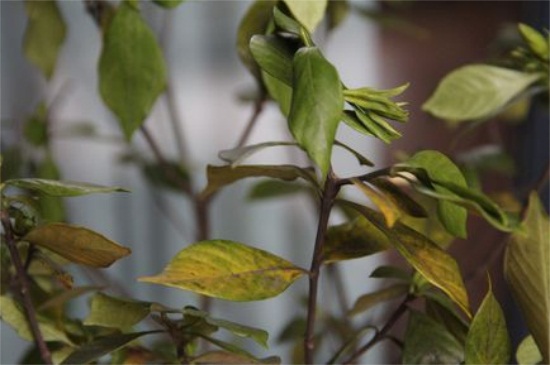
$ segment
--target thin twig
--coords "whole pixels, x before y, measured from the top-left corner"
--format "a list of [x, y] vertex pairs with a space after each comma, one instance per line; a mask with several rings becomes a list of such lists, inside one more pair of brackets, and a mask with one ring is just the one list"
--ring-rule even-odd
[[262, 112], [264, 103], [265, 103], [266, 97], [263, 92], [262, 95], [255, 101], [254, 106], [253, 112], [235, 148], [239, 148], [244, 146], [257, 122], [258, 118]]
[[45, 364], [53, 364], [51, 354], [49, 349], [40, 330], [36, 312], [30, 295], [30, 286], [28, 278], [20, 256], [17, 249], [10, 219], [6, 212], [2, 211], [1, 213], [1, 221], [4, 229], [4, 233], [9, 252], [16, 271], [16, 275], [18, 279], [20, 295], [22, 300], [23, 306], [25, 310], [30, 329], [36, 345], [39, 350], [41, 357]]

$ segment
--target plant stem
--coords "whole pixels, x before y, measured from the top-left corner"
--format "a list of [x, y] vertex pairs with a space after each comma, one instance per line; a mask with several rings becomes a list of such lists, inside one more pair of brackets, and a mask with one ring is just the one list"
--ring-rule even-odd
[[255, 102], [253, 112], [238, 142], [236, 147], [239, 148], [244, 146], [250, 135], [263, 109], [264, 104], [266, 99], [265, 93], [263, 91], [260, 96]]
[[39, 350], [41, 357], [45, 364], [53, 364], [50, 352], [39, 327], [36, 313], [30, 294], [30, 286], [28, 278], [20, 256], [17, 249], [10, 219], [6, 212], [2, 211], [1, 214], [1, 220], [9, 252], [16, 271], [16, 275], [19, 283], [19, 289], [22, 301], [27, 317], [28, 323], [36, 345]]
[[339, 191], [338, 180], [330, 170], [326, 179], [321, 202], [321, 206], [313, 256], [310, 269], [309, 280], [309, 287], [308, 306], [306, 330], [304, 341], [305, 364], [313, 364], [313, 359], [315, 346], [314, 339], [317, 297], [320, 269], [322, 264], [323, 254], [323, 250], [330, 212], [334, 203], [334, 199]]
[[354, 362], [363, 354], [370, 349], [380, 341], [384, 339], [387, 333], [395, 324], [407, 310], [409, 302], [415, 298], [409, 293], [393, 313], [381, 330], [377, 332], [373, 338], [361, 347], [346, 360], [342, 364], [350, 364]]

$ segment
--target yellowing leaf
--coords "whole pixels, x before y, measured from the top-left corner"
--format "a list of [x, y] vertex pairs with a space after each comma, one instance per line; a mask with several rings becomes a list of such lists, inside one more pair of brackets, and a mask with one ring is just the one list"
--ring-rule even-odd
[[529, 329], [543, 356], [543, 363], [549, 363], [550, 359], [550, 247], [550, 224], [549, 219], [536, 193], [533, 192], [530, 197], [527, 212], [523, 222], [524, 229], [513, 233], [507, 247], [504, 262], [504, 269], [505, 277], [518, 304]]
[[379, 193], [368, 185], [363, 183], [356, 179], [352, 179], [353, 184], [361, 190], [380, 210], [384, 216], [386, 223], [388, 227], [392, 227], [399, 217], [400, 215], [400, 211], [391, 200], [386, 198]]
[[122, 192], [128, 192], [124, 189], [119, 187], [110, 187], [87, 183], [68, 181], [63, 181], [50, 179], [30, 178], [22, 178], [20, 179], [14, 179], [4, 182], [8, 185], [38, 192], [51, 196], [60, 197], [70, 197], [99, 193]]
[[284, 2], [288, 7], [295, 18], [311, 33], [314, 31], [323, 18], [327, 5], [328, 0], [310, 0], [306, 1], [300, 0], [285, 0]]
[[218, 298], [237, 301], [248, 301], [266, 299], [277, 295], [283, 291], [306, 271], [285, 260], [266, 251], [250, 247], [241, 243], [223, 240], [211, 240], [196, 243], [184, 249], [177, 254], [161, 274], [151, 277], [141, 277], [139, 281], [174, 287]]
[[96, 267], [108, 267], [115, 261], [131, 253], [130, 249], [119, 245], [100, 234], [84, 227], [76, 226], [63, 223], [52, 223], [33, 228], [22, 240], [26, 241], [38, 246], [46, 248], [74, 263]]
[[102, 293], [98, 293], [91, 298], [91, 312], [85, 320], [83, 324], [93, 326], [100, 326], [116, 328], [123, 330], [133, 326], [145, 318], [150, 312], [151, 303], [141, 302], [112, 297]]

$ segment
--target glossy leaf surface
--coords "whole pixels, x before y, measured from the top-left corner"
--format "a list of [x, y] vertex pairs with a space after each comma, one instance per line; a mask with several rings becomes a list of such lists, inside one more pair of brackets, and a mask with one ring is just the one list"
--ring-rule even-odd
[[147, 303], [113, 297], [102, 293], [98, 293], [91, 298], [91, 310], [88, 316], [84, 321], [84, 325], [109, 327], [124, 330], [133, 326], [145, 318], [150, 312], [151, 303]]
[[14, 179], [4, 182], [8, 185], [41, 193], [51, 196], [62, 197], [68, 197], [77, 196], [100, 193], [123, 192], [128, 192], [128, 190], [118, 187], [110, 187], [87, 183], [36, 178], [22, 178], [20, 179]]
[[544, 363], [548, 363], [550, 358], [550, 334], [550, 226], [549, 218], [535, 192], [530, 195], [528, 208], [523, 223], [523, 230], [514, 232], [507, 246], [504, 263], [505, 277], [509, 284], [515, 299], [519, 306], [528, 327], [543, 356]]
[[51, 223], [45, 225], [39, 226], [30, 231], [22, 240], [29, 242], [40, 247], [46, 248], [74, 263], [95, 267], [108, 267], [115, 261], [120, 259], [132, 253], [128, 248], [121, 246], [100, 234], [87, 228], [63, 223]]
[[292, 66], [294, 51], [284, 39], [270, 35], [254, 35], [250, 41], [250, 51], [251, 51], [255, 61], [257, 62], [261, 69], [273, 77], [283, 82], [287, 85], [292, 86], [293, 78], [293, 66]]
[[454, 123], [458, 123], [466, 121], [486, 119], [498, 113], [511, 101], [522, 93], [530, 85], [540, 79], [541, 75], [526, 73], [489, 65], [475, 64], [461, 67], [448, 74], [440, 83], [434, 93], [423, 106], [423, 110], [437, 117]]
[[136, 129], [140, 127], [149, 113], [155, 101], [166, 86], [166, 68], [162, 53], [153, 33], [141, 17], [138, 10], [128, 3], [124, 1], [118, 8], [105, 33], [104, 42], [99, 62], [99, 87], [101, 96], [106, 104], [118, 118], [125, 136], [129, 140]]
[[266, 299], [277, 295], [283, 291], [300, 276], [304, 274], [304, 270], [281, 258], [265, 251], [232, 241], [218, 240], [210, 240], [196, 243], [180, 251], [172, 260], [162, 273], [156, 276], [139, 278], [140, 281], [163, 285], [191, 291], [213, 297], [236, 301], [248, 301]]

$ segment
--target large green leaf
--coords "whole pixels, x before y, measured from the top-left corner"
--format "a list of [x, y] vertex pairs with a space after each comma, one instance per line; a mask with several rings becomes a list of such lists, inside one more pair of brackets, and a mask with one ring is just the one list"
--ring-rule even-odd
[[56, 1], [46, 0], [48, 1], [25, 1], [25, 8], [28, 18], [27, 29], [26, 27], [23, 43], [23, 47], [25, 55], [32, 63], [40, 69], [47, 79], [51, 77], [54, 71], [59, 51], [66, 34], [66, 26]]
[[261, 74], [257, 64], [254, 59], [249, 46], [250, 41], [253, 35], [258, 34], [264, 34], [272, 16], [273, 8], [278, 1], [272, 0], [257, 0], [250, 6], [240, 22], [237, 33], [237, 51], [240, 58], [243, 63], [249, 70], [253, 74], [256, 79], [261, 80]]
[[287, 41], [279, 37], [271, 35], [254, 35], [250, 41], [250, 50], [255, 60], [261, 68], [265, 72], [292, 87], [293, 77], [293, 65], [292, 67], [294, 51]]
[[290, 181], [300, 178], [317, 185], [314, 171], [310, 168], [303, 168], [292, 165], [243, 165], [234, 167], [228, 166], [213, 166], [209, 165], [207, 168], [208, 185], [202, 193], [203, 197], [208, 197], [223, 187], [242, 179], [253, 177], [267, 177]]
[[508, 364], [511, 356], [511, 344], [506, 325], [504, 314], [498, 302], [490, 290], [489, 290], [472, 321], [467, 336], [465, 346], [465, 364]]
[[108, 267], [115, 261], [120, 259], [130, 254], [131, 249], [121, 246], [100, 234], [84, 227], [76, 226], [63, 223], [50, 223], [35, 228], [28, 233], [22, 240], [26, 241], [38, 246], [46, 248], [54, 252], [72, 262], [79, 264], [96, 267]]
[[[432, 150], [425, 150], [417, 153], [402, 164], [413, 167], [424, 169], [430, 179], [442, 183], [448, 182], [463, 187], [467, 188], [466, 180], [460, 170], [450, 159], [440, 152]], [[440, 200], [438, 203], [438, 215], [443, 225], [449, 233], [462, 238], [467, 236], [466, 228], [467, 216], [467, 211], [464, 207], [459, 206], [452, 202]], [[454, 195], [442, 186], [436, 186], [434, 190], [449, 195]]]
[[128, 329], [141, 321], [151, 312], [151, 303], [137, 301], [113, 297], [102, 293], [98, 293], [91, 298], [91, 310], [88, 316], [84, 321], [84, 325], [99, 326], [115, 328], [122, 330]]
[[521, 341], [517, 348], [516, 357], [517, 363], [520, 365], [530, 365], [541, 364], [543, 359], [541, 354], [535, 342], [533, 336], [529, 335]]
[[458, 68], [446, 76], [440, 83], [434, 93], [423, 106], [423, 110], [437, 117], [455, 123], [473, 120], [479, 120], [488, 118], [498, 113], [530, 85], [542, 77], [538, 74], [526, 73], [489, 65], [475, 64]]
[[544, 363], [550, 363], [550, 340], [549, 336], [550, 328], [550, 224], [549, 219], [536, 193], [530, 195], [528, 208], [523, 223], [523, 230], [513, 233], [507, 247], [504, 262], [504, 268], [505, 276], [510, 286], [515, 299], [519, 305], [528, 327], [543, 356]]
[[[33, 336], [28, 321], [24, 312], [20, 305], [12, 298], [4, 296], [0, 296], [0, 317], [2, 321], [12, 327], [20, 337], [28, 341], [33, 341]], [[72, 345], [72, 341], [68, 338], [66, 333], [61, 329], [53, 321], [39, 317], [38, 320], [39, 324], [39, 328], [43, 336], [45, 341], [58, 341]]]
[[337, 70], [327, 61], [316, 47], [304, 47], [296, 52], [293, 62], [293, 95], [289, 118], [289, 127], [294, 137], [301, 147], [307, 152], [309, 156], [319, 167], [324, 178], [328, 172], [330, 164], [332, 148], [337, 128], [341, 118], [344, 101], [341, 84]]
[[328, 0], [310, 0], [306, 1], [298, 0], [283, 0], [288, 7], [295, 18], [312, 34], [316, 28], [323, 18], [327, 5]]
[[356, 315], [365, 312], [375, 306], [381, 303], [401, 297], [408, 293], [409, 289], [409, 284], [397, 283], [382, 289], [377, 290], [363, 295], [358, 298], [355, 302], [352, 308], [349, 313], [351, 315]]
[[107, 29], [105, 34], [103, 47], [99, 61], [99, 85], [100, 93], [104, 101], [118, 118], [125, 136], [129, 140], [136, 129], [140, 127], [149, 113], [155, 101], [166, 86], [166, 68], [162, 53], [153, 33], [141, 17], [138, 10], [128, 2], [122, 2]]
[[416, 311], [411, 311], [404, 342], [402, 363], [407, 364], [454, 364], [461, 363], [463, 359], [463, 347], [443, 326], [424, 314]]
[[122, 192], [127, 192], [128, 190], [118, 187], [110, 187], [87, 183], [36, 178], [23, 178], [19, 179], [14, 179], [6, 181], [4, 184], [20, 188], [31, 190], [51, 196], [60, 197], [69, 197], [76, 196], [99, 193]]
[[171, 261], [161, 274], [151, 277], [141, 277], [139, 281], [169, 286], [191, 291], [213, 297], [237, 301], [248, 301], [266, 299], [277, 295], [283, 291], [306, 271], [281, 258], [263, 250], [253, 248], [238, 242], [219, 240], [211, 240], [196, 243], [180, 251]]

